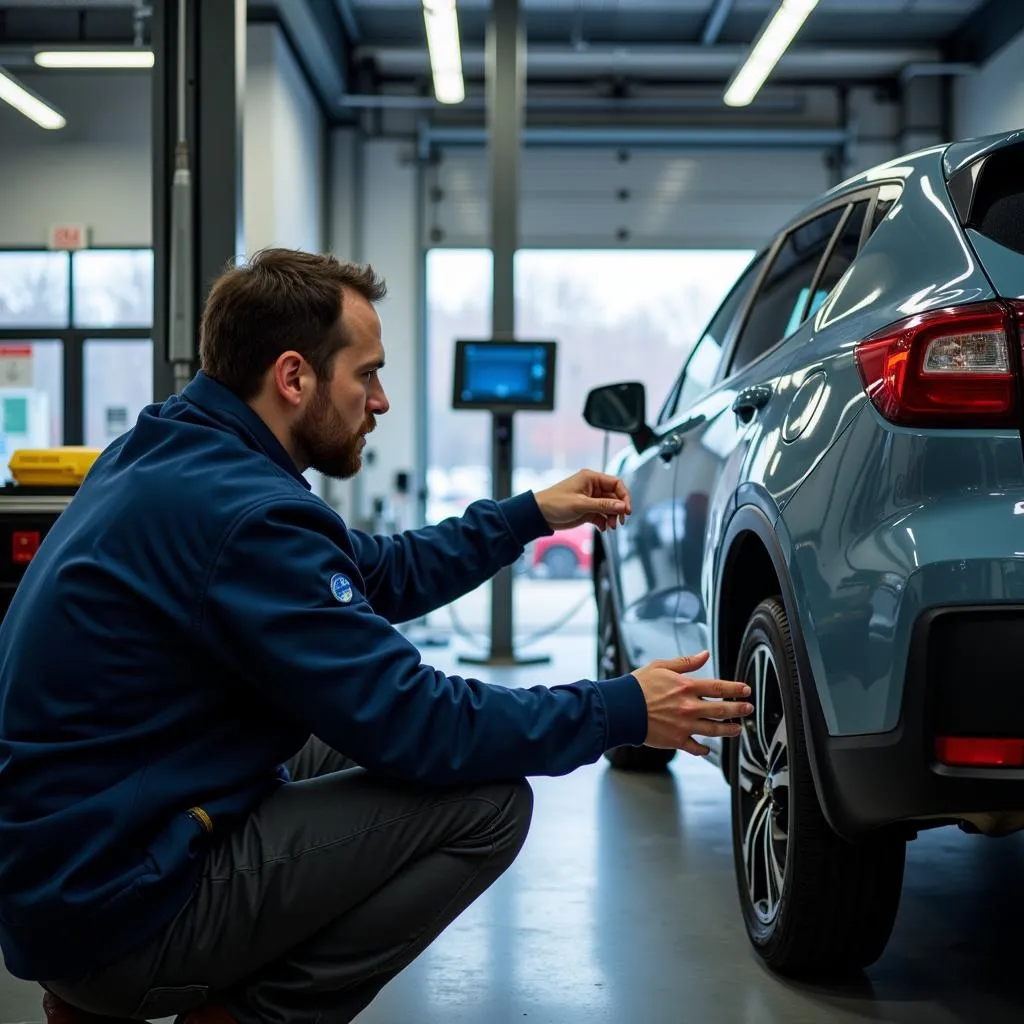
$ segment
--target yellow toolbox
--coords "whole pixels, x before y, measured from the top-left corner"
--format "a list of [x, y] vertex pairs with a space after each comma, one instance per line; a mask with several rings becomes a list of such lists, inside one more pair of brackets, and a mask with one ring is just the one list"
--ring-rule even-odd
[[81, 446], [64, 446], [44, 449], [19, 449], [14, 452], [9, 463], [9, 468], [15, 483], [20, 486], [37, 487], [76, 487], [80, 485], [100, 453], [100, 449]]

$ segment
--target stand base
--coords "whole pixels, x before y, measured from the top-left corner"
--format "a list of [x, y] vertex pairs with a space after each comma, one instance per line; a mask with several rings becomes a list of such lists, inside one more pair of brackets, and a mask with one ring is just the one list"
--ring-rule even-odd
[[514, 654], [484, 655], [460, 655], [457, 659], [459, 663], [478, 666], [499, 667], [525, 667], [552, 663], [552, 656], [544, 654], [523, 656]]

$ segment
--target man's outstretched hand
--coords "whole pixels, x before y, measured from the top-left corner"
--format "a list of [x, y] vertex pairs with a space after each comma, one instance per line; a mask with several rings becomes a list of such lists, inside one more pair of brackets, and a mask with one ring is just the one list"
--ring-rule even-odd
[[625, 518], [632, 512], [630, 495], [624, 483], [618, 478], [590, 470], [582, 470], [571, 477], [553, 486], [535, 493], [535, 497], [542, 514], [550, 527], [556, 531], [566, 530], [588, 523], [603, 531], [625, 522]]
[[751, 715], [754, 707], [744, 699], [750, 696], [750, 687], [742, 682], [700, 678], [687, 675], [704, 667], [709, 659], [709, 652], [705, 651], [695, 656], [656, 661], [632, 673], [642, 689], [648, 712], [648, 733], [645, 742], [647, 746], [682, 750], [697, 756], [705, 756], [711, 749], [692, 737], [696, 735], [706, 737], [735, 737], [741, 734], [742, 726], [734, 720]]

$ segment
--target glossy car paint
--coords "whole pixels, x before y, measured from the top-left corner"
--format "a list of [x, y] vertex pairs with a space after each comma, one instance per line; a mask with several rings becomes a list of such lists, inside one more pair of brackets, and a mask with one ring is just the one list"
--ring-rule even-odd
[[[1021, 139], [1017, 133], [961, 146], [931, 148], [870, 170], [836, 188], [793, 222], [882, 181], [899, 189], [899, 199], [816, 313], [756, 362], [731, 375], [725, 360], [718, 380], [699, 400], [656, 428], [657, 441], [642, 455], [628, 447], [612, 462], [634, 491], [634, 517], [626, 527], [605, 536], [626, 653], [632, 665], [675, 654], [712, 650], [705, 674], [723, 674], [719, 621], [734, 581], [725, 574], [733, 548], [755, 524], [779, 557], [791, 603], [790, 614], [804, 641], [812, 681], [829, 733], [836, 737], [887, 732], [898, 724], [911, 627], [924, 608], [953, 604], [1024, 601], [1024, 461], [1019, 431], [913, 430], [896, 427], [879, 416], [865, 394], [854, 357], [854, 345], [880, 329], [919, 312], [988, 300], [997, 294], [987, 269], [1004, 296], [1024, 293], [1024, 257], [959, 229], [945, 176], [974, 156]], [[739, 416], [733, 404], [749, 395], [769, 399]], [[658, 452], [670, 437], [679, 452], [667, 465]]]

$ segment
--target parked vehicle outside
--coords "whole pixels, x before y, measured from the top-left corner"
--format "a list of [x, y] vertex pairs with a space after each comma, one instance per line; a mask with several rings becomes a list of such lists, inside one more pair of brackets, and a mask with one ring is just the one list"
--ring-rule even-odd
[[593, 542], [593, 529], [586, 524], [569, 530], [561, 531], [551, 536], [541, 537], [530, 545], [529, 561], [531, 574], [537, 577], [561, 580], [574, 579], [588, 574], [591, 569]]
[[[710, 650], [704, 674], [749, 681], [755, 709], [737, 740], [706, 740], [731, 790], [733, 849], [740, 906], [750, 941], [770, 967], [787, 975], [856, 970], [875, 962], [887, 944], [900, 901], [907, 842], [922, 829], [948, 826], [999, 837], [1024, 828], [1024, 702], [1015, 699], [1024, 657], [1024, 354], [1024, 131], [924, 150], [871, 169], [817, 199], [756, 256], [711, 320], [657, 413], [648, 417], [644, 386], [624, 381], [591, 392], [584, 417], [595, 428], [629, 434], [632, 443], [609, 464], [633, 492], [633, 513], [626, 525], [599, 536], [593, 559], [600, 675], [610, 677], [657, 659]], [[611, 764], [624, 769], [664, 768], [672, 753], [639, 746], [609, 752]]]

